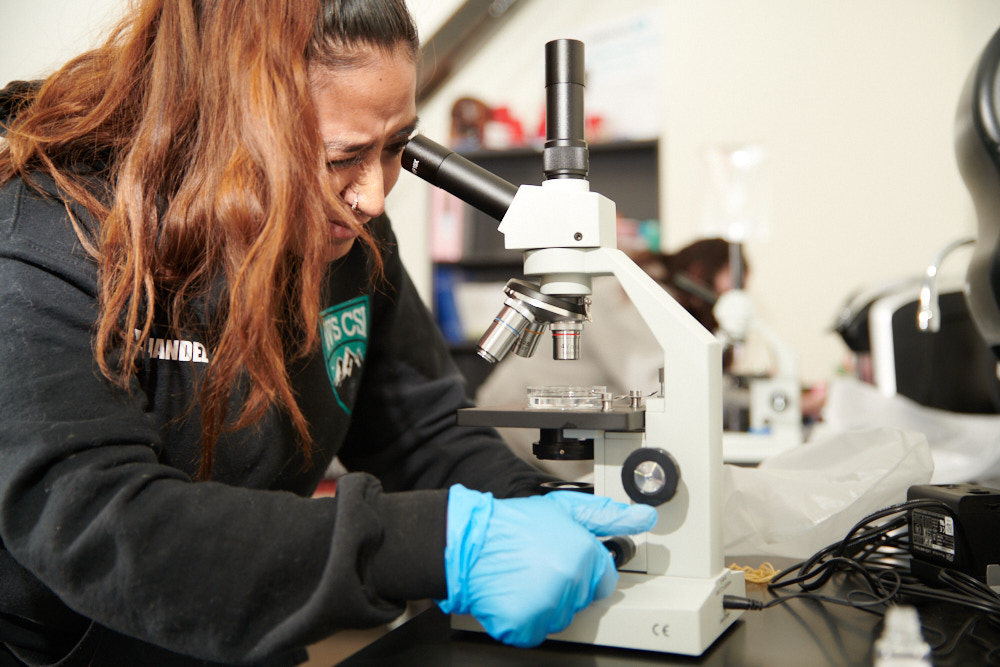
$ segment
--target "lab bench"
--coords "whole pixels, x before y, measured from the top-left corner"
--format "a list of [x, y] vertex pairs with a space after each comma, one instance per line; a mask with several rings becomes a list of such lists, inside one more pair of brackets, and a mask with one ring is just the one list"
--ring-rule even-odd
[[[405, 665], [413, 667], [528, 665], [540, 667], [674, 665], [793, 667], [826, 665], [873, 666], [875, 642], [882, 634], [882, 614], [800, 597], [761, 611], [748, 611], [701, 656], [695, 657], [588, 645], [549, 640], [534, 649], [520, 649], [501, 644], [485, 634], [451, 629], [449, 617], [433, 606], [340, 663], [342, 667]], [[944, 648], [932, 657], [935, 667], [996, 664], [988, 659], [989, 652], [1000, 649], [1000, 630], [979, 614], [943, 602], [917, 604], [926, 642]], [[840, 595], [855, 587], [836, 575], [821, 593]], [[747, 583], [747, 596], [764, 602], [773, 598], [764, 585]], [[776, 567], [788, 567], [791, 559], [769, 558]], [[760, 558], [739, 558], [740, 565], [758, 565]], [[969, 624], [978, 621], [973, 629]]]

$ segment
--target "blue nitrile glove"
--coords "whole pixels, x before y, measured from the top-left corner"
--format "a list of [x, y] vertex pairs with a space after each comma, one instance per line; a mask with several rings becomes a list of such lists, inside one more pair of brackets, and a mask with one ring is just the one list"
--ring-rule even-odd
[[491, 494], [472, 491], [458, 484], [449, 490], [445, 562], [448, 598], [437, 603], [445, 613], [472, 614], [491, 636], [507, 644], [529, 648], [542, 642], [548, 634], [564, 630], [579, 610], [613, 592], [618, 578], [611, 553], [594, 537], [633, 534], [651, 529], [656, 521], [656, 509], [646, 505], [626, 505], [603, 497], [572, 491], [556, 491], [544, 496], [497, 500]]

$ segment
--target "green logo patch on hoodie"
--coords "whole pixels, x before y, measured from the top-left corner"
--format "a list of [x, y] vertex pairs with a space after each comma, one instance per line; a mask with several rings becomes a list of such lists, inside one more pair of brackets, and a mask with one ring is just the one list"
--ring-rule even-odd
[[370, 298], [365, 295], [328, 308], [321, 313], [321, 334], [323, 352], [326, 369], [337, 401], [346, 414], [350, 414], [353, 400], [361, 380], [361, 371], [367, 350], [369, 335], [370, 313]]

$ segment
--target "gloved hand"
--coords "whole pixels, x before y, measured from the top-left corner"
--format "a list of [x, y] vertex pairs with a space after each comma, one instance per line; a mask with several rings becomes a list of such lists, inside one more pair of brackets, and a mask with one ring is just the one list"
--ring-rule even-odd
[[618, 578], [611, 553], [594, 537], [640, 533], [653, 528], [657, 515], [655, 509], [646, 505], [625, 505], [600, 496], [571, 491], [556, 491], [544, 496], [498, 500], [488, 493], [479, 493], [455, 484], [449, 492], [445, 562], [448, 598], [437, 603], [445, 613], [472, 614], [492, 637], [508, 644], [527, 648], [541, 643], [548, 634], [564, 630], [579, 610], [613, 592]]

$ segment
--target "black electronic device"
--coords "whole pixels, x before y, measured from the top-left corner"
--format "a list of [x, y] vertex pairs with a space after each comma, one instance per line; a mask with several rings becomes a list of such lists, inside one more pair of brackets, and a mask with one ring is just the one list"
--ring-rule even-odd
[[928, 584], [938, 584], [941, 569], [960, 571], [988, 584], [989, 566], [1000, 567], [1000, 490], [968, 483], [940, 485], [915, 485], [908, 489], [907, 500], [937, 500], [941, 506], [930, 505], [912, 508], [908, 513], [909, 534], [912, 573]]

